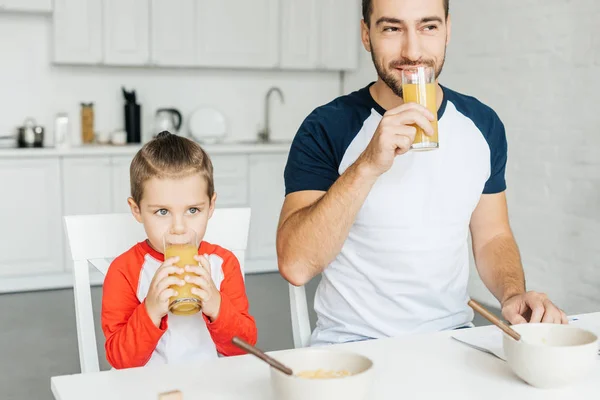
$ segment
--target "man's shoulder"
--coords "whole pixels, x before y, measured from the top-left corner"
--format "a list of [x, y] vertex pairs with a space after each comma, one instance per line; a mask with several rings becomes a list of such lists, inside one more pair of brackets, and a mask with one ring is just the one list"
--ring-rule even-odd
[[359, 90], [338, 97], [327, 103], [317, 107], [309, 114], [303, 122], [301, 128], [312, 129], [317, 127], [330, 134], [343, 130], [347, 132], [348, 128], [352, 125], [362, 125], [362, 122], [370, 115], [372, 106], [369, 101], [368, 94], [368, 86]]
[[442, 87], [446, 101], [452, 103], [458, 112], [471, 120], [486, 138], [491, 135], [496, 137], [498, 133], [504, 134], [504, 126], [499, 116], [492, 108], [475, 97], [457, 92], [446, 87]]
[[452, 103], [458, 112], [472, 119], [474, 118], [481, 119], [481, 118], [488, 119], [499, 119], [497, 113], [489, 106], [477, 98], [473, 96], [461, 93], [443, 86], [442, 87], [446, 100]]

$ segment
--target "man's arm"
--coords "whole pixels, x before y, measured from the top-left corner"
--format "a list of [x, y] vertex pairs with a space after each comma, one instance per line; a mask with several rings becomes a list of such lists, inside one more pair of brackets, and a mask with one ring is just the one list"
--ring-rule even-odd
[[484, 194], [472, 215], [470, 226], [473, 245], [473, 251], [478, 272], [485, 285], [498, 300], [502, 304], [512, 296], [525, 293], [525, 279], [519, 251], [515, 240], [509, 225], [505, 192], [494, 194]]
[[541, 322], [567, 323], [567, 319], [565, 314], [552, 303], [545, 294], [533, 292], [526, 292], [524, 273], [518, 248], [509, 224], [505, 192], [493, 194], [483, 194], [478, 205], [472, 215], [470, 226], [473, 245], [473, 251], [478, 272], [485, 285], [498, 300], [502, 306], [502, 314], [510, 323]]
[[[302, 286], [324, 270], [340, 251], [354, 221], [367, 196], [378, 177], [392, 167], [395, 157], [408, 151], [415, 137], [416, 129], [412, 124], [418, 124], [429, 135], [434, 134], [431, 122], [434, 118], [433, 114], [423, 106], [413, 103], [407, 103], [386, 112], [367, 147], [355, 163], [351, 166], [328, 188], [327, 192], [311, 190], [307, 187], [290, 194], [286, 197], [281, 214], [277, 236], [277, 249], [279, 269], [283, 277], [294, 285]], [[320, 176], [306, 176], [306, 181]]]
[[345, 171], [327, 192], [317, 191], [303, 191], [289, 194], [284, 201], [277, 234], [277, 249], [279, 269], [283, 277], [291, 283], [298, 286], [304, 285], [315, 276], [322, 272], [341, 250], [357, 214], [378, 176], [369, 173], [360, 163], [356, 163]]

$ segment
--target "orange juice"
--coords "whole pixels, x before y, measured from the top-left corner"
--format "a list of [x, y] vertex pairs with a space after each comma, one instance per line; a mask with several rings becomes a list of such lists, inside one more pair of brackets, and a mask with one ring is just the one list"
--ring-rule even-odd
[[435, 117], [435, 120], [431, 122], [434, 129], [434, 136], [427, 136], [421, 128], [415, 124], [417, 131], [413, 145], [413, 150], [429, 150], [439, 147], [438, 134], [437, 105], [436, 96], [437, 88], [435, 83], [415, 84], [409, 84], [405, 83], [403, 86], [403, 98], [405, 103], [413, 102], [425, 106], [432, 112]]
[[[176, 315], [191, 315], [201, 311], [201, 303], [200, 298], [192, 293], [191, 290], [195, 285], [186, 282], [184, 286], [177, 286], [177, 285], [170, 287], [178, 292], [178, 295], [170, 298], [169, 310]], [[172, 244], [167, 247], [165, 253], [165, 259], [177, 256], [181, 259], [173, 265], [183, 268], [187, 265], [198, 265], [198, 262], [193, 257], [198, 254], [198, 249], [195, 245], [189, 244]], [[175, 274], [178, 278], [183, 279], [188, 275], [196, 275], [185, 271], [183, 274]]]

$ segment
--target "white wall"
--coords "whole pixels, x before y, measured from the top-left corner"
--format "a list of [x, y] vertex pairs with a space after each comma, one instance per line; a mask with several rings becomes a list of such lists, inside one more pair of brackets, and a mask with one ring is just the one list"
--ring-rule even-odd
[[[600, 37], [596, 25], [600, 15], [600, 3], [596, 0], [505, 0], [499, 1], [453, 0], [450, 7], [453, 20], [453, 38], [448, 50], [446, 66], [440, 82], [460, 92], [475, 96], [495, 109], [506, 125], [509, 147], [507, 176], [509, 207], [512, 226], [521, 250], [529, 289], [544, 291], [570, 313], [600, 310], [600, 132], [600, 115], [596, 99], [600, 90]], [[347, 75], [344, 91], [352, 91], [375, 79], [372, 62], [364, 55], [360, 71]], [[471, 287], [472, 296], [491, 302], [496, 302], [478, 278], [473, 268]]]
[[263, 121], [265, 94], [272, 85], [279, 86], [285, 95], [285, 104], [280, 106], [278, 97], [272, 96], [272, 118], [273, 138], [292, 138], [303, 119], [315, 107], [328, 101], [340, 94], [340, 74], [336, 72], [297, 72], [236, 70], [115, 68], [82, 66], [57, 66], [51, 64], [51, 18], [47, 16], [10, 14], [0, 14], [0, 107], [0, 135], [11, 132], [29, 116], [35, 117], [40, 124], [46, 127], [47, 135], [52, 132], [54, 117], [57, 112], [67, 111], [73, 123], [74, 136], [80, 141], [80, 102], [95, 102], [96, 131], [110, 131], [123, 127], [123, 102], [120, 85], [136, 90], [143, 114], [142, 126], [145, 132], [151, 128], [155, 109], [162, 107], [174, 107], [179, 109], [185, 117], [198, 106], [214, 106], [226, 115], [229, 125], [229, 136], [242, 139], [254, 138]]

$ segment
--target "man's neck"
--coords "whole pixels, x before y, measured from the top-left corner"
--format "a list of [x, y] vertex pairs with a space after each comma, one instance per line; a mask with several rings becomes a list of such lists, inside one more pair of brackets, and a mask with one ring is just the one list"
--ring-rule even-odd
[[[390, 110], [403, 104], [404, 102], [402, 98], [398, 96], [390, 89], [388, 85], [379, 78], [369, 89], [371, 95], [375, 101], [382, 107], [386, 110]], [[443, 99], [443, 92], [438, 82], [436, 81], [437, 88], [436, 92], [437, 108], [439, 109], [442, 103]]]

